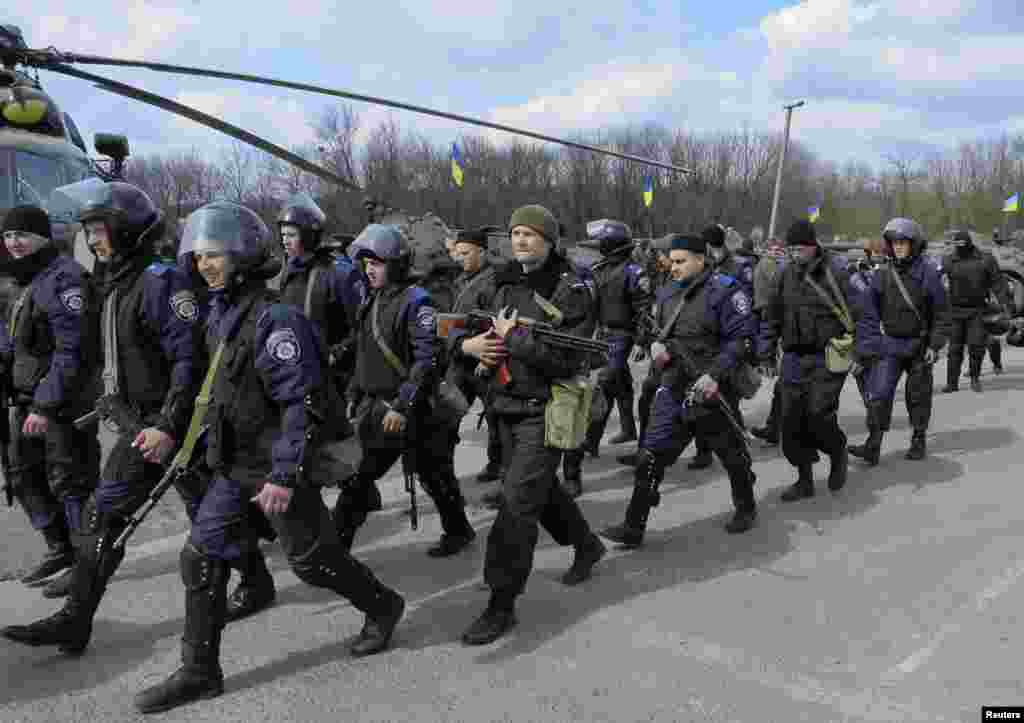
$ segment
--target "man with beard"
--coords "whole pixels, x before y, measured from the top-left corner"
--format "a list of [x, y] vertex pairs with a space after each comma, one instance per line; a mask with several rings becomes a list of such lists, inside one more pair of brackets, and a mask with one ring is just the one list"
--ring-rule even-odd
[[652, 417], [638, 454], [634, 488], [623, 523], [603, 530], [603, 536], [631, 548], [642, 544], [651, 508], [660, 504], [658, 489], [667, 466], [674, 462], [700, 430], [729, 473], [735, 515], [725, 528], [730, 533], [743, 533], [753, 526], [756, 516], [751, 460], [738, 427], [724, 388], [730, 385], [730, 375], [745, 353], [746, 341], [757, 331], [749, 296], [732, 277], [715, 273], [708, 260], [706, 239], [695, 235], [679, 235], [674, 239], [670, 257], [673, 265], [673, 283], [659, 291], [656, 317], [661, 334], [651, 348], [652, 364], [661, 370], [660, 384], [655, 396]]
[[364, 627], [349, 651], [359, 657], [385, 650], [406, 606], [403, 597], [383, 584], [340, 545], [315, 477], [317, 446], [331, 438], [328, 381], [322, 372], [326, 355], [312, 323], [297, 308], [281, 303], [265, 282], [279, 271], [280, 261], [270, 252], [271, 236], [265, 224], [250, 209], [229, 202], [214, 202], [192, 212], [186, 223], [178, 257], [193, 258], [211, 291], [211, 309], [207, 327], [207, 346], [212, 360], [201, 390], [202, 405], [189, 423], [189, 439], [204, 421], [209, 427], [204, 461], [211, 474], [205, 489], [194, 492], [192, 502], [198, 509], [181, 555], [181, 574], [185, 589], [185, 619], [181, 654], [182, 666], [163, 682], [139, 693], [134, 703], [143, 714], [165, 711], [189, 702], [222, 694], [225, 685], [219, 655], [225, 622], [229, 567], [242, 558], [253, 539], [247, 528], [246, 502], [255, 501], [273, 524], [293, 571], [301, 581], [345, 597], [365, 615]]
[[1013, 305], [1008, 286], [993, 255], [976, 248], [968, 231], [959, 231], [953, 237], [954, 251], [943, 259], [942, 270], [947, 280], [950, 310], [949, 356], [947, 366], [947, 383], [943, 390], [947, 393], [959, 391], [959, 378], [963, 362], [965, 344], [968, 350], [970, 383], [973, 391], [982, 392], [980, 375], [988, 338], [982, 318], [989, 312], [989, 295], [994, 292], [1007, 316], [1012, 316], [1011, 311]]
[[515, 259], [498, 270], [492, 309], [496, 314], [492, 330], [471, 337], [464, 335], [452, 344], [455, 355], [468, 355], [493, 368], [506, 361], [510, 379], [498, 374], [491, 376], [492, 411], [498, 420], [504, 453], [510, 461], [502, 482], [504, 500], [487, 541], [484, 580], [492, 592], [486, 610], [466, 630], [462, 638], [467, 645], [484, 645], [497, 639], [515, 624], [515, 600], [523, 591], [532, 567], [539, 524], [543, 524], [559, 544], [575, 546], [573, 565], [561, 580], [568, 585], [577, 585], [590, 577], [592, 568], [605, 553], [604, 545], [591, 530], [574, 499], [559, 485], [556, 472], [562, 451], [545, 443], [545, 411], [554, 381], [574, 377], [586, 367], [586, 355], [553, 346], [518, 321], [519, 316], [548, 321], [568, 333], [588, 338], [594, 330], [590, 290], [570, 263], [554, 251], [559, 237], [559, 224], [551, 212], [540, 205], [528, 205], [515, 210], [508, 225]]
[[455, 433], [449, 420], [439, 419], [434, 402], [441, 350], [437, 333], [436, 309], [428, 292], [410, 279], [412, 251], [403, 233], [394, 226], [371, 224], [357, 237], [351, 248], [355, 261], [365, 260], [370, 297], [357, 318], [357, 367], [349, 389], [350, 401], [357, 406], [355, 427], [363, 452], [356, 475], [351, 482], [352, 494], [336, 508], [335, 520], [342, 543], [349, 549], [356, 533], [367, 517], [366, 489], [382, 478], [401, 456], [407, 473], [415, 473], [437, 508], [443, 531], [440, 541], [426, 552], [434, 558], [454, 555], [469, 545], [477, 535], [465, 515], [465, 505], [452, 464], [453, 446], [448, 436]]
[[93, 619], [108, 583], [124, 556], [124, 548], [114, 548], [114, 542], [163, 475], [162, 464], [182, 440], [195, 397], [201, 344], [197, 324], [199, 314], [190, 279], [172, 266], [150, 262], [153, 242], [161, 237], [163, 216], [143, 190], [128, 183], [91, 178], [55, 189], [54, 198], [79, 209], [77, 218], [84, 226], [87, 242], [96, 259], [91, 296], [98, 304], [89, 306], [87, 333], [99, 335], [105, 395], [136, 415], [142, 429], [133, 439], [124, 429], [111, 450], [95, 490], [84, 507], [78, 529], [72, 531], [76, 553], [69, 596], [63, 608], [51, 616], [25, 626], [10, 626], [1, 631], [6, 638], [30, 645], [56, 645], [63, 653], [82, 653], [91, 637]]
[[857, 329], [857, 354], [871, 370], [867, 390], [869, 436], [864, 444], [849, 447], [850, 453], [873, 466], [878, 464], [883, 435], [889, 430], [897, 384], [904, 373], [907, 377], [905, 389], [906, 404], [913, 431], [907, 459], [922, 460], [926, 453], [926, 434], [931, 415], [933, 384], [933, 365], [946, 341], [944, 336], [947, 312], [946, 296], [939, 272], [933, 260], [924, 254], [926, 241], [922, 227], [911, 219], [894, 218], [885, 226], [883, 237], [891, 263], [874, 273]]
[[8, 257], [1, 272], [14, 278], [13, 302], [7, 324], [11, 347], [3, 362], [8, 418], [1, 422], [9, 426], [8, 465], [3, 471], [6, 485], [26, 512], [33, 528], [41, 532], [49, 552], [21, 581], [28, 585], [37, 585], [66, 567], [69, 572], [48, 582], [42, 591], [45, 597], [60, 597], [67, 594], [74, 554], [70, 535], [80, 532], [83, 506], [94, 488], [99, 475], [100, 455], [96, 425], [78, 431], [71, 422], [90, 408], [94, 355], [83, 346], [93, 340], [83, 333], [86, 273], [80, 263], [60, 253], [53, 243], [48, 213], [34, 205], [11, 208], [3, 220], [3, 241]]
[[783, 452], [788, 460], [798, 471], [798, 480], [781, 494], [782, 501], [789, 502], [815, 496], [813, 466], [819, 450], [829, 455], [831, 461], [828, 488], [837, 492], [847, 481], [848, 454], [845, 435], [838, 425], [839, 398], [849, 369], [849, 351], [853, 344], [854, 323], [849, 312], [853, 293], [850, 288], [848, 264], [844, 258], [820, 248], [813, 224], [802, 219], [791, 226], [786, 235], [787, 264], [778, 276], [762, 321], [758, 351], [764, 373], [770, 376], [775, 374], [776, 345], [781, 341], [782, 350], [780, 415]]

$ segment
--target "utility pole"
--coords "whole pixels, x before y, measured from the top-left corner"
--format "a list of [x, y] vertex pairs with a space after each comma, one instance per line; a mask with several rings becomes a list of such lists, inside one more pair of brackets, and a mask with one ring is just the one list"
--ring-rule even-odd
[[793, 110], [804, 105], [806, 101], [800, 101], [792, 104], [783, 106], [786, 111], [786, 115], [784, 135], [784, 139], [778, 165], [768, 235], [768, 239], [775, 239], [775, 226], [776, 222], [778, 205], [780, 197], [782, 177], [787, 151], [790, 132], [791, 118]]

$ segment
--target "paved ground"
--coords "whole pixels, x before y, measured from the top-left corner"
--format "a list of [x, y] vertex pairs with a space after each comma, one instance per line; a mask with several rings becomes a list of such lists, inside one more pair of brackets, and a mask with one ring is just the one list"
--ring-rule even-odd
[[[645, 548], [634, 551], [612, 550], [589, 583], [569, 590], [557, 581], [572, 555], [542, 534], [534, 573], [519, 606], [519, 627], [505, 639], [485, 648], [464, 648], [457, 638], [487, 600], [480, 581], [484, 535], [467, 554], [438, 562], [424, 555], [439, 530], [436, 514], [429, 510], [418, 533], [410, 532], [397, 476], [382, 484], [387, 505], [357, 537], [357, 554], [411, 601], [391, 652], [355, 661], [344, 650], [361, 625], [361, 617], [337, 596], [299, 584], [274, 547], [272, 563], [279, 590], [279, 604], [264, 614], [228, 627], [224, 637], [225, 695], [153, 718], [162, 721], [780, 721], [977, 721], [982, 705], [1024, 704], [1024, 689], [1015, 646], [1024, 640], [1017, 614], [1024, 607], [1023, 492], [1015, 463], [1024, 451], [1018, 411], [1024, 403], [1024, 352], [1007, 349], [1005, 376], [985, 376], [985, 394], [937, 395], [927, 461], [910, 463], [901, 457], [910, 437], [900, 402], [879, 468], [852, 466], [848, 488], [834, 496], [823, 487], [828, 465], [818, 465], [819, 493], [815, 499], [783, 506], [777, 494], [794, 476], [774, 448], [754, 446], [760, 525], [745, 536], [727, 536], [720, 527], [729, 515], [728, 486], [719, 466], [694, 474], [682, 462], [669, 472]], [[176, 667], [184, 601], [176, 564], [182, 520], [170, 497], [119, 573], [98, 616], [93, 643], [83, 658], [69, 660], [53, 651], [0, 643], [0, 664], [7, 686], [0, 691], [0, 721], [136, 721], [130, 698], [139, 688], [159, 681]], [[631, 488], [630, 471], [614, 463], [615, 448], [604, 446], [600, 460], [588, 460], [581, 505], [595, 527], [619, 521]], [[13, 580], [0, 584], [4, 623], [30, 621], [54, 606]], [[486, 489], [471, 479], [482, 464], [484, 433], [472, 432], [456, 460], [471, 499]], [[34, 538], [24, 532], [23, 514], [0, 512], [13, 559], [32, 559]], [[842, 424], [857, 442], [864, 436], [863, 413], [851, 381], [843, 398]], [[759, 424], [767, 411], [768, 391], [744, 406], [749, 420]], [[473, 505], [472, 520], [486, 534], [494, 514]]]

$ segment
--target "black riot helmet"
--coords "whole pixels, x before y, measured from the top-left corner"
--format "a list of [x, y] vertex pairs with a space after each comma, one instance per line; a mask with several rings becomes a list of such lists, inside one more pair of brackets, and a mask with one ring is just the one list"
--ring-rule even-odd
[[373, 258], [386, 263], [388, 268], [388, 282], [393, 283], [400, 282], [408, 278], [412, 260], [412, 249], [401, 229], [392, 225], [370, 224], [358, 235], [349, 248], [349, 256], [357, 261], [367, 258]]
[[[632, 243], [633, 237], [631, 228], [625, 223], [617, 220], [607, 219], [601, 219], [586, 223], [586, 231], [588, 240], [597, 243], [598, 248], [604, 256], [620, 250], [624, 250], [626, 246]], [[587, 245], [592, 247], [592, 243]]]
[[121, 181], [106, 182], [94, 177], [56, 188], [52, 193], [48, 205], [53, 216], [60, 218], [70, 217], [83, 224], [92, 221], [102, 221], [106, 225], [114, 251], [114, 260], [134, 255], [139, 252], [146, 253], [151, 245], [163, 237], [164, 216], [147, 194], [135, 185]]
[[201, 207], [187, 217], [178, 250], [179, 262], [192, 264], [195, 254], [224, 254], [231, 258], [231, 284], [236, 284], [248, 279], [264, 280], [274, 277], [281, 269], [281, 259], [273, 253], [271, 233], [266, 225], [255, 212], [241, 205], [224, 201], [217, 201]]
[[326, 215], [310, 196], [304, 192], [300, 192], [289, 198], [286, 202], [277, 218], [278, 231], [285, 225], [292, 225], [297, 227], [300, 231], [303, 248], [306, 252], [310, 252], [319, 247], [326, 221]]

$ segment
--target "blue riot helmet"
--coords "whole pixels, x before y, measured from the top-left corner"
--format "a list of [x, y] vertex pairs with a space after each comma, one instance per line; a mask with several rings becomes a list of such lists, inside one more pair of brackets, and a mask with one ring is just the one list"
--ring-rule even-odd
[[[910, 263], [914, 258], [922, 253], [927, 241], [922, 227], [916, 221], [906, 218], [894, 218], [886, 224], [882, 235], [885, 246], [886, 256], [892, 259], [893, 263], [899, 266], [904, 266]], [[911, 252], [909, 257], [905, 259], [897, 259], [893, 247], [894, 242], [900, 240], [907, 240], [911, 242]]]
[[[632, 243], [633, 237], [631, 228], [623, 222], [610, 219], [601, 219], [588, 222], [586, 226], [587, 237], [590, 242], [594, 242], [603, 255], [608, 255], [623, 248]], [[595, 244], [591, 243], [586, 246], [592, 248]]]
[[163, 236], [163, 214], [144, 191], [134, 185], [120, 181], [106, 182], [94, 177], [56, 188], [52, 193], [48, 205], [52, 215], [61, 220], [72, 219], [82, 224], [96, 220], [103, 221], [107, 228], [115, 254], [115, 261], [120, 256], [129, 256], [147, 248]]
[[278, 229], [286, 225], [293, 225], [299, 229], [304, 250], [308, 252], [313, 250], [319, 246], [327, 219], [326, 215], [310, 196], [304, 192], [300, 192], [289, 198], [286, 202], [277, 218]]
[[187, 217], [178, 250], [178, 258], [189, 264], [196, 254], [223, 254], [231, 257], [233, 281], [243, 279], [254, 279], [265, 280], [273, 277], [280, 271], [281, 259], [273, 253], [271, 232], [258, 215], [246, 207], [231, 202], [219, 201], [202, 206]]
[[348, 252], [355, 262], [367, 258], [373, 258], [387, 263], [389, 282], [395, 282], [406, 278], [410, 270], [412, 258], [412, 250], [403, 232], [395, 225], [369, 224], [352, 243]]

